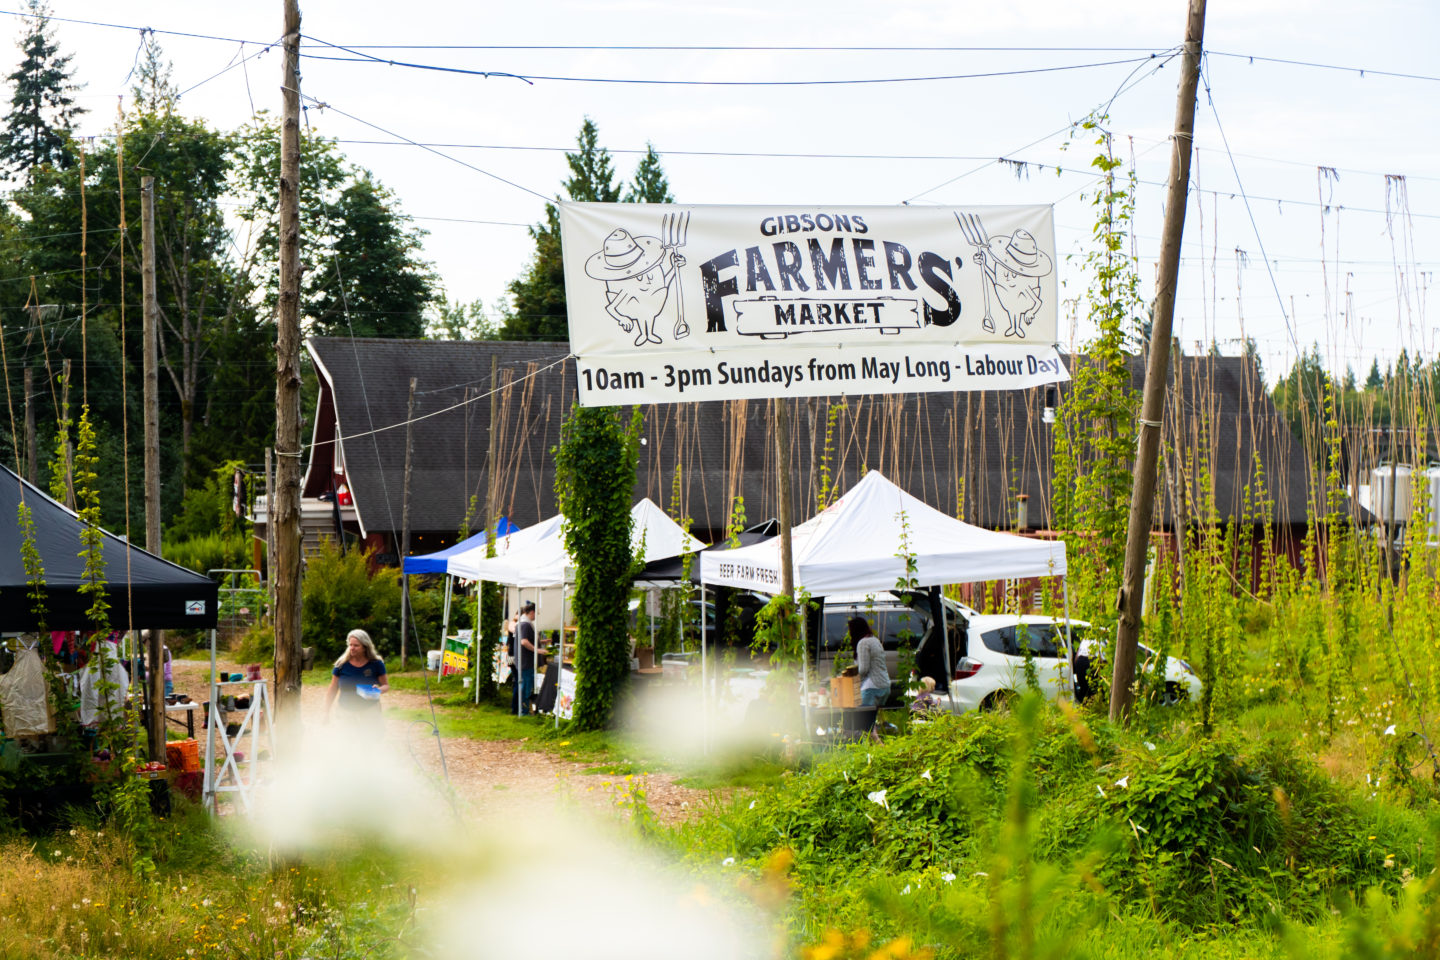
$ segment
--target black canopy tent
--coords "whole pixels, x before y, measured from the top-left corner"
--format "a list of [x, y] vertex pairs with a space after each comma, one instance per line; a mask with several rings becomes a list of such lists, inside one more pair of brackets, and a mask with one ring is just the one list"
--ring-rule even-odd
[[[77, 515], [8, 469], [0, 465], [0, 630], [15, 632], [35, 630], [39, 627], [32, 605], [22, 555], [18, 509], [22, 495], [31, 512], [36, 543], [44, 570], [46, 604], [45, 627], [54, 630], [85, 630], [94, 628], [86, 613], [92, 604], [91, 596], [80, 592], [85, 564], [81, 557], [83, 525]], [[218, 584], [210, 578], [164, 560], [105, 531], [103, 538], [105, 594], [109, 604], [109, 625], [114, 629], [210, 629], [216, 626], [218, 611]]]
[[[684, 577], [683, 568], [684, 556], [677, 556], [653, 561], [645, 565], [635, 579], [639, 583], [644, 583], [661, 585], [672, 582], [679, 583]], [[748, 528], [738, 535], [739, 544], [732, 544], [727, 540], [723, 540], [703, 549], [719, 551], [731, 549], [737, 546], [747, 546], [775, 536], [779, 529], [778, 522], [772, 518]], [[700, 583], [700, 567], [697, 559], [692, 561], [689, 579], [694, 583]]]

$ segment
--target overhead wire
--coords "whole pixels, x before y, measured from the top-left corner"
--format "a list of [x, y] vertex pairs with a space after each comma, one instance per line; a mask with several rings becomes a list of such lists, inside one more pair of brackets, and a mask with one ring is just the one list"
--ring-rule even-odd
[[1208, 61], [1202, 53], [1200, 75], [1200, 80], [1228, 158], [1248, 217], [1263, 259], [1266, 264], [1267, 272], [1287, 329], [1290, 333], [1297, 356], [1301, 353], [1297, 338], [1289, 315], [1284, 306], [1284, 301], [1264, 246], [1264, 242], [1248, 198], [1244, 190], [1243, 182], [1233, 156], [1229, 152], [1229, 143], [1219, 116], [1209, 78]]
[[[243, 69], [246, 63], [269, 52], [272, 48], [283, 41], [283, 36], [269, 44], [265, 45], [255, 53], [238, 60], [238, 62], [234, 60], [221, 70], [175, 94], [177, 101], [187, 94], [239, 67]], [[247, 95], [249, 91], [248, 70], [246, 72]], [[244, 49], [244, 41], [240, 41], [240, 54]], [[253, 96], [251, 100], [252, 116], [254, 113]]]
[[[1107, 102], [1103, 111], [1106, 114], [1117, 98], [1153, 75], [1178, 54], [1179, 48], [1175, 47], [1167, 51], [1169, 55], [1155, 63], [1150, 71], [1142, 77], [1135, 76], [1140, 69], [1132, 70], [1116, 89]], [[979, 172], [998, 162], [1003, 162], [1006, 157], [990, 159], [978, 166], [903, 200], [902, 203], [907, 204]], [[1079, 120], [1035, 140], [1013, 152], [1018, 153], [1031, 148], [1050, 139], [1075, 129]]]
[[424, 145], [418, 142], [340, 109], [329, 103], [301, 93], [301, 98], [322, 109], [333, 111], [339, 115], [370, 128], [374, 129], [405, 143], [412, 145], [511, 187], [530, 194], [549, 203], [551, 198], [537, 191], [470, 163]]
[[393, 67], [490, 78], [516, 79], [532, 85], [537, 81], [632, 85], [705, 87], [785, 87], [869, 85], [967, 80], [1044, 74], [1085, 69], [1091, 69], [1145, 61], [1157, 55], [1153, 53], [1146, 57], [958, 74], [857, 78], [818, 78], [791, 80], [710, 80], [634, 77], [592, 77], [521, 73], [479, 70], [382, 58], [326, 41], [307, 34], [306, 39], [351, 54], [350, 58], [340, 58], [304, 53], [306, 59], [342, 62], [364, 62]]

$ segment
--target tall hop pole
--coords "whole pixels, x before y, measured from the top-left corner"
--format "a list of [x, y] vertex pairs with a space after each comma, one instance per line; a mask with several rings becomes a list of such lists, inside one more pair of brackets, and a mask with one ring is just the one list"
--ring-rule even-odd
[[1177, 101], [1153, 323], [1140, 420], [1122, 585], [1117, 602], [1120, 613], [1110, 703], [1110, 718], [1118, 723], [1127, 720], [1133, 707], [1137, 642], [1142, 617], [1143, 585], [1148, 551], [1167, 378], [1181, 241], [1186, 211], [1196, 96], [1205, 16], [1205, 0], [1190, 0], [1184, 45], [1183, 64]]

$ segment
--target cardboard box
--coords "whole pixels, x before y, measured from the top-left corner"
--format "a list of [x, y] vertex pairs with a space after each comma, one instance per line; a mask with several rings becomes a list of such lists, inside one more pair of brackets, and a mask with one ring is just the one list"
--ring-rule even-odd
[[859, 680], [858, 676], [842, 676], [830, 678], [830, 701], [832, 706], [841, 707], [858, 707], [860, 703]]

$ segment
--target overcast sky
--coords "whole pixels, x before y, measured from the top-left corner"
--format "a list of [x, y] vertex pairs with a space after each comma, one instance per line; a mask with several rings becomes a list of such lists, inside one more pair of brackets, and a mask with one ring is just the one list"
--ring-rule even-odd
[[[387, 2], [325, 0], [303, 4], [303, 92], [334, 109], [311, 109], [310, 123], [379, 176], [427, 231], [426, 249], [453, 299], [497, 301], [532, 253], [524, 225], [536, 221], [566, 174], [563, 154], [588, 114], [627, 178], [648, 140], [660, 151], [676, 197], [693, 203], [1054, 203], [1060, 254], [1081, 254], [1094, 218], [1085, 202], [1093, 145], [1068, 133], [1069, 125], [1111, 101], [1109, 126], [1142, 182], [1135, 228], [1147, 297], [1151, 296], [1180, 60], [1170, 56], [1183, 38], [1185, 4], [1176, 0], [967, 2], [953, 0], [782, 2]], [[1375, 355], [1385, 364], [1404, 346], [1434, 356], [1438, 335], [1425, 306], [1440, 248], [1440, 142], [1434, 105], [1440, 92], [1440, 14], [1435, 3], [1250, 0], [1245, 4], [1211, 4], [1206, 31], [1208, 57], [1196, 120], [1196, 158], [1176, 327], [1188, 350], [1215, 337], [1229, 353], [1242, 331], [1257, 340], [1271, 377], [1314, 341], [1338, 370], [1351, 364], [1362, 378]], [[57, 21], [55, 31], [84, 85], [82, 133], [104, 135], [128, 86], [141, 26], [224, 39], [160, 35], [187, 113], [231, 129], [257, 109], [279, 110], [280, 50], [258, 53], [282, 33], [282, 2], [111, 2], [54, 0], [54, 17], [116, 24], [129, 30]], [[362, 62], [326, 42], [389, 60], [527, 76], [532, 82]], [[881, 80], [898, 82], [793, 86], [739, 85], [736, 81]], [[1074, 262], [1061, 268], [1067, 297], [1084, 286]], [[998, 157], [1046, 165], [1017, 171]], [[18, 38], [23, 22], [11, 16], [0, 23]], [[685, 84], [599, 82], [621, 80], [692, 81]], [[699, 47], [686, 50], [615, 49], [638, 46]], [[430, 152], [401, 140], [447, 145]]]

